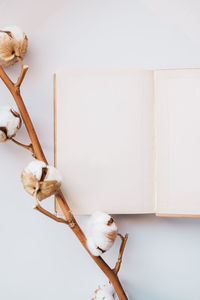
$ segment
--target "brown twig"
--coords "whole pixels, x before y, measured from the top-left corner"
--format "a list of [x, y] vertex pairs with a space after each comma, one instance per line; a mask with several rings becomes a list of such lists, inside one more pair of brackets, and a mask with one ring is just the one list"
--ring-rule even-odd
[[[87, 247], [87, 241], [85, 235], [72, 214], [68, 205], [61, 190], [59, 190], [56, 195], [57, 201], [68, 223], [73, 224], [74, 225], [70, 227], [81, 243], [91, 257], [108, 278], [112, 284], [117, 294], [118, 294], [119, 300], [128, 300], [126, 295], [116, 273], [108, 266], [104, 260], [100, 257], [93, 256], [90, 252]], [[15, 85], [8, 76], [2, 67], [0, 65], [0, 77], [9, 90], [13, 97], [17, 105], [23, 120], [31, 141], [33, 148], [34, 153], [36, 158], [47, 163], [47, 161], [44, 154], [39, 141], [33, 125], [27, 110], [20, 93], [20, 85], [26, 73], [25, 71], [23, 74], [24, 67], [23, 67], [17, 83]], [[23, 62], [21, 66], [23, 66]]]
[[32, 144], [26, 145], [21, 143], [17, 141], [13, 138], [10, 139], [10, 140], [19, 146], [24, 148], [28, 150], [33, 154], [34, 154], [33, 148]]
[[68, 224], [68, 222], [62, 218], [60, 218], [50, 212], [46, 210], [37, 202], [33, 205], [33, 209], [37, 210], [43, 214], [56, 221], [60, 223]]
[[17, 59], [20, 64], [21, 68], [21, 72], [17, 81], [15, 84], [15, 87], [19, 88], [20, 87], [25, 76], [27, 71], [28, 71], [28, 67], [27, 65], [23, 65], [23, 61], [22, 61], [21, 57], [17, 57]]
[[119, 271], [121, 266], [122, 260], [123, 255], [124, 251], [127, 241], [128, 237], [128, 233], [127, 232], [125, 236], [122, 236], [122, 235], [118, 233], [118, 237], [119, 235], [121, 239], [121, 244], [119, 252], [118, 259], [116, 263], [115, 268], [113, 270], [114, 273], [117, 274], [118, 274]]

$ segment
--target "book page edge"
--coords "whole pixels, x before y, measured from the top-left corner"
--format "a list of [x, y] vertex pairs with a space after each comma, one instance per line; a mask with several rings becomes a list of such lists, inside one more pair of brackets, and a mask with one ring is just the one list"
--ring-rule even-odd
[[193, 214], [178, 214], [162, 213], [156, 213], [155, 215], [158, 217], [174, 217], [178, 218], [176, 217], [183, 218], [200, 218], [200, 214], [195, 214], [197, 215]]

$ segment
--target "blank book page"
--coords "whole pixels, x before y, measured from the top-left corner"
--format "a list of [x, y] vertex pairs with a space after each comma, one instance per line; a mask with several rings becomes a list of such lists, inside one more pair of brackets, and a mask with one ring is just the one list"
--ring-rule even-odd
[[100, 210], [115, 214], [150, 213], [154, 212], [153, 185], [153, 85], [153, 71], [115, 71], [65, 70], [56, 72], [56, 163], [63, 176], [63, 191], [72, 210], [75, 214], [90, 214], [96, 210]]
[[181, 214], [200, 214], [200, 69], [184, 69], [182, 70], [163, 70], [155, 72], [156, 109], [157, 127], [156, 125], [157, 133], [157, 205], [156, 210], [158, 213]]

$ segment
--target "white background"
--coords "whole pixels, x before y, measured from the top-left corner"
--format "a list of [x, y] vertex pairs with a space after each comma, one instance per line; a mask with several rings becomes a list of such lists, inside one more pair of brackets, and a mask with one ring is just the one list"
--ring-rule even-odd
[[[151, 68], [200, 67], [200, 2], [196, 0], [151, 1], [147, 0], [134, 1], [128, 0], [87, 0], [27, 1], [23, 0], [13, 1], [4, 1], [0, 0], [0, 25], [19, 24], [29, 37], [29, 50], [25, 60], [30, 67], [22, 88], [24, 98], [49, 161], [53, 162], [53, 71], [65, 67], [76, 68]], [[19, 300], [89, 299], [92, 292], [102, 280], [103, 275], [92, 261], [69, 229], [63, 225], [55, 223], [32, 209], [32, 199], [24, 192], [20, 182], [21, 169], [31, 160], [29, 154], [10, 143], [1, 145], [0, 154], [0, 193], [0, 299], [6, 300], [21, 299]], [[120, 278], [124, 283], [131, 300], [200, 300], [200, 257], [200, 219], [164, 219], [153, 216], [117, 216], [116, 220], [122, 233], [129, 232], [130, 236], [124, 258], [124, 263], [120, 272]], [[0, 105], [14, 102], [2, 84], [0, 90]], [[118, 243], [105, 257], [110, 263], [114, 264]], [[28, 141], [24, 127], [16, 138]], [[9, 69], [9, 73], [15, 77], [19, 68], [15, 66]], [[79, 218], [81, 224], [85, 223], [85, 218]]]

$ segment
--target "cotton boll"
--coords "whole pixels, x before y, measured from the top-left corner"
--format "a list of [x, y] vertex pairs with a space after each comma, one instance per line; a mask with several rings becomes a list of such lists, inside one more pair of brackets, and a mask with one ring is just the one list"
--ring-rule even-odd
[[[109, 216], [104, 219], [104, 223], [101, 223], [100, 220], [94, 223], [91, 229], [91, 234], [93, 237], [94, 241], [100, 248], [108, 250], [111, 246], [112, 246], [117, 234], [117, 227], [113, 219], [108, 215]], [[111, 222], [113, 223], [108, 223]]]
[[116, 237], [117, 233], [117, 228], [116, 224], [111, 216], [103, 212], [95, 212], [91, 217], [90, 224], [88, 228], [88, 235], [93, 237], [94, 242], [97, 243], [100, 248], [105, 249], [109, 249], [112, 245]]
[[88, 222], [87, 231], [87, 244], [88, 248], [90, 251], [94, 256], [98, 256], [100, 255], [111, 248], [116, 238], [117, 234], [117, 227], [112, 217], [107, 214], [103, 212], [95, 212], [90, 218]]
[[110, 283], [106, 284], [105, 284], [101, 286], [99, 286], [99, 288], [95, 291], [94, 296], [92, 299], [93, 300], [111, 300], [116, 299], [116, 293], [113, 287]]
[[36, 177], [37, 180], [40, 180], [42, 176], [43, 167], [44, 168], [46, 168], [46, 163], [42, 161], [38, 160], [33, 160], [35, 161], [30, 162], [24, 170], [27, 173], [29, 173]]
[[61, 177], [60, 173], [57, 169], [52, 166], [50, 166], [43, 162], [38, 160], [33, 160], [22, 172], [21, 179], [24, 186], [24, 188], [30, 195], [34, 196], [40, 201], [56, 193], [60, 187], [61, 185]]
[[19, 27], [15, 26], [7, 26], [9, 27], [2, 28], [0, 34], [0, 65], [3, 66], [7, 66], [11, 65], [17, 61], [17, 57], [21, 57], [23, 59], [26, 53], [28, 45], [28, 40], [26, 35], [25, 34]]
[[97, 224], [99, 223], [95, 224], [94, 224], [91, 230], [91, 235], [95, 244], [98, 245], [99, 248], [107, 250], [112, 246], [113, 242], [114, 239], [115, 241], [116, 234], [116, 230], [110, 232], [114, 233], [113, 234], [113, 236], [110, 236], [110, 239], [107, 235], [108, 229], [105, 227], [109, 227], [102, 224]]
[[10, 107], [0, 107], [0, 142], [5, 142], [6, 140], [11, 138], [14, 137], [17, 131], [21, 126], [21, 120], [20, 116], [15, 110]]
[[46, 176], [46, 180], [51, 181], [51, 180], [55, 180], [59, 182], [63, 181], [62, 180], [61, 174], [60, 174], [59, 170], [52, 166], [48, 166], [48, 171]]
[[91, 237], [88, 237], [87, 242], [87, 246], [90, 251], [92, 254], [93, 255], [95, 256], [99, 256], [103, 253], [102, 250], [99, 249], [96, 245], [96, 244]]

